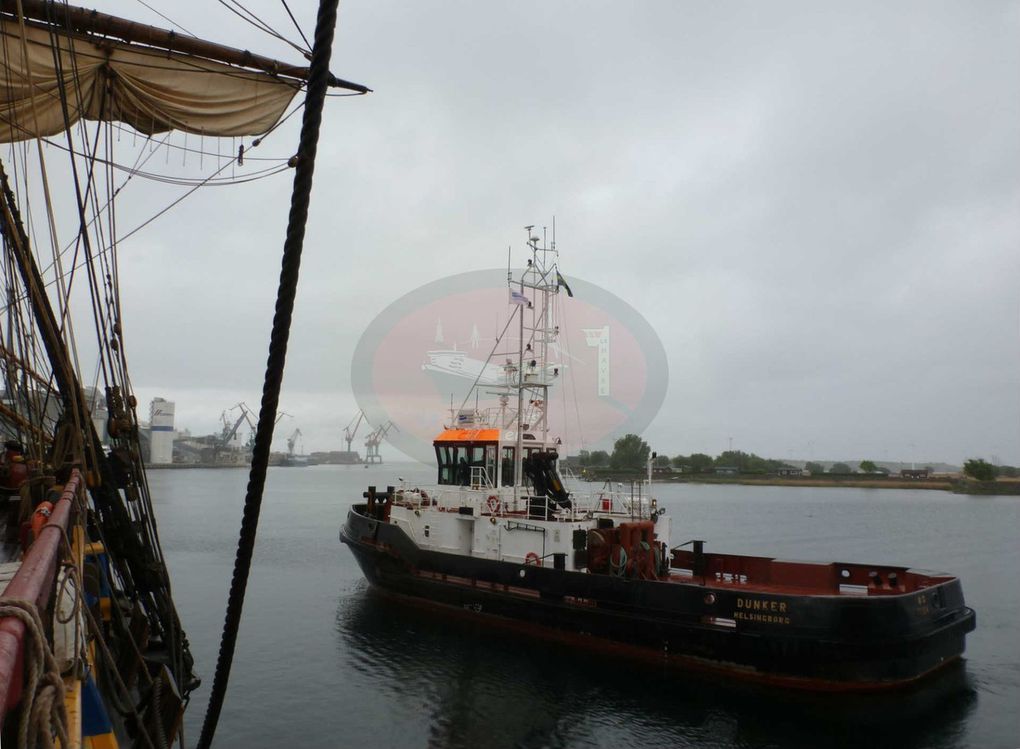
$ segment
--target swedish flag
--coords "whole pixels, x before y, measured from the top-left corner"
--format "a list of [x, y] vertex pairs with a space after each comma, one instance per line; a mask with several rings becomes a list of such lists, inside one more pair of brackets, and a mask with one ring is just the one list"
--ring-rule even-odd
[[557, 285], [565, 290], [569, 298], [574, 296], [570, 287], [562, 276], [557, 269], [556, 274]]

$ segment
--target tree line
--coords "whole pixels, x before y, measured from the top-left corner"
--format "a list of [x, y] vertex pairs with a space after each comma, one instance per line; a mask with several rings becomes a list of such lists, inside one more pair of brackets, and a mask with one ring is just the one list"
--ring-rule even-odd
[[[703, 453], [673, 456], [657, 455], [652, 464], [659, 469], [672, 469], [685, 473], [710, 473], [719, 468], [734, 468], [740, 474], [762, 474], [775, 473], [782, 470], [797, 470], [792, 466], [779, 460], [765, 458], [738, 450], [727, 450], [714, 457]], [[612, 453], [603, 450], [589, 451], [583, 450], [579, 452], [578, 463], [582, 468], [609, 468], [613, 470], [645, 471], [651, 451], [649, 445], [636, 434], [628, 434], [616, 440]], [[1015, 478], [1020, 476], [1020, 470], [1009, 465], [995, 466], [981, 459], [968, 459], [964, 465], [964, 473], [978, 480], [989, 481], [999, 477]], [[888, 469], [878, 466], [872, 460], [862, 460], [858, 465], [857, 471], [848, 464], [840, 462], [833, 464], [827, 471], [821, 463], [808, 461], [803, 469], [812, 475], [833, 474], [852, 474], [858, 472], [866, 474], [889, 474]]]
[[[793, 468], [782, 461], [764, 458], [754, 454], [736, 450], [728, 450], [715, 457], [701, 453], [671, 457], [657, 454], [652, 464], [657, 468], [669, 468], [686, 473], [706, 473], [720, 467], [733, 467], [740, 473], [768, 473]], [[616, 470], [645, 470], [652, 450], [638, 435], [628, 434], [615, 441], [612, 453], [602, 450], [590, 451], [581, 450], [577, 461], [581, 467], [606, 467]]]

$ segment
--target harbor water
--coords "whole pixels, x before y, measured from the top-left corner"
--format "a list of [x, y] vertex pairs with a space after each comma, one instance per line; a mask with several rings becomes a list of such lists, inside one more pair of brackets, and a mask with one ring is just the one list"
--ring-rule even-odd
[[[968, 604], [977, 610], [977, 629], [968, 638], [966, 660], [919, 688], [887, 695], [811, 695], [743, 685], [655, 666], [635, 664], [597, 652], [568, 650], [561, 644], [399, 603], [370, 589], [337, 532], [347, 510], [369, 484], [429, 485], [434, 471], [415, 464], [270, 468], [258, 539], [229, 690], [216, 738], [217, 747], [709, 747], [716, 749], [763, 747], [912, 747], [1014, 749], [1020, 745], [1020, 498], [959, 496], [937, 491], [662, 484], [654, 492], [673, 517], [674, 543], [705, 538], [707, 550], [797, 559], [898, 564], [960, 574]], [[149, 473], [162, 541], [172, 575], [175, 596], [204, 684], [193, 696], [185, 724], [188, 745], [197, 740], [212, 680], [247, 480], [247, 470], [162, 470]]]

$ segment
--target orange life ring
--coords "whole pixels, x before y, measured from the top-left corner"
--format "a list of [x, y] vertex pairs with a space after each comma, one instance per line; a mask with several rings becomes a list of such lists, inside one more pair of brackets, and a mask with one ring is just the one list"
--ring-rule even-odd
[[32, 516], [31, 524], [32, 534], [34, 538], [38, 538], [41, 531], [49, 521], [54, 507], [53, 503], [46, 501], [42, 501], [37, 507]]
[[491, 514], [500, 514], [501, 510], [501, 503], [497, 495], [490, 495], [487, 499], [487, 506]]
[[542, 566], [542, 562], [539, 556], [534, 552], [528, 552], [525, 557], [525, 564], [532, 564], [540, 567]]

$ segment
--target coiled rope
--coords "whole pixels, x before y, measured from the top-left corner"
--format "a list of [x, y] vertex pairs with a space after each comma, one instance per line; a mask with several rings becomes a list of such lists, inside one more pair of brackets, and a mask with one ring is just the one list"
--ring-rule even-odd
[[65, 695], [64, 684], [54, 656], [50, 649], [44, 633], [44, 627], [35, 604], [25, 599], [0, 597], [0, 617], [13, 617], [23, 622], [26, 632], [25, 646], [22, 653], [27, 674], [22, 700], [18, 739], [18, 746], [27, 749], [38, 747], [50, 749], [54, 748], [53, 733], [57, 736], [62, 747], [69, 746], [67, 730], [68, 718], [64, 699]]
[[295, 299], [323, 106], [330, 78], [329, 65], [339, 0], [321, 0], [319, 5], [287, 231], [281, 264], [281, 270], [259, 417], [238, 545], [218, 659], [207, 711], [197, 749], [208, 749], [211, 745], [224, 700], [235, 648], [256, 535], [287, 350], [293, 308]]

